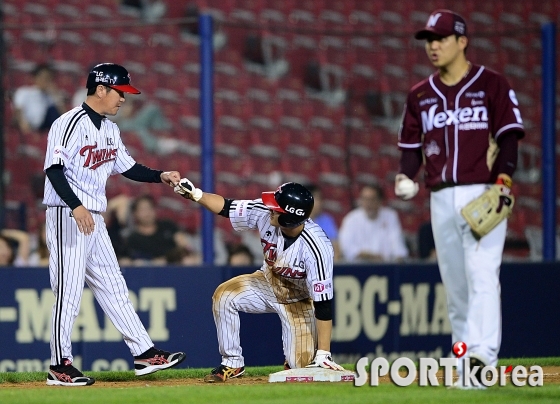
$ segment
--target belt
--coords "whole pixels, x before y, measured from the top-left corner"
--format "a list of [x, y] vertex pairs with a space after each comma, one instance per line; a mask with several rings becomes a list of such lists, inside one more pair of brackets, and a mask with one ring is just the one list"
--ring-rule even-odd
[[[52, 208], [62, 208], [71, 209], [67, 206], [56, 206], [56, 205], [54, 206], [50, 205], [47, 207]], [[88, 210], [89, 212], [93, 214], [100, 214], [103, 212], [90, 210], [88, 208]]]
[[451, 183], [445, 182], [446, 183], [441, 183], [431, 188], [432, 193], [433, 192], [436, 192], [441, 190], [447, 188], [458, 186], [472, 185], [481, 184], [481, 185], [485, 183], [477, 183], [479, 182], [471, 183], [463, 183], [459, 184], [455, 183]]
[[460, 184], [452, 183], [441, 183], [431, 188], [432, 193], [433, 192], [436, 192], [446, 188], [454, 187]]

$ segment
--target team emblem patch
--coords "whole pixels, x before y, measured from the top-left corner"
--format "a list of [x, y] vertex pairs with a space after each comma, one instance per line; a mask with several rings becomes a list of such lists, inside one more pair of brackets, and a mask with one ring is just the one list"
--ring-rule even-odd
[[432, 155], [439, 155], [441, 151], [440, 147], [437, 144], [435, 140], [433, 140], [425, 146], [425, 153], [426, 157], [430, 157]]

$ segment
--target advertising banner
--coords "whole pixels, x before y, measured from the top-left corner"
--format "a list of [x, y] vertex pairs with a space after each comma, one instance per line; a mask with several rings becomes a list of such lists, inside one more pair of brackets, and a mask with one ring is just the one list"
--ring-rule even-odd
[[[336, 266], [334, 279], [335, 297], [333, 308], [334, 323], [331, 350], [337, 363], [354, 363], [361, 357], [409, 358], [430, 357], [437, 358], [448, 355], [451, 349], [451, 333], [446, 306], [446, 296], [436, 264], [412, 265]], [[185, 351], [188, 357], [181, 367], [216, 367], [221, 361], [211, 307], [213, 292], [220, 283], [236, 275], [253, 271], [253, 268], [175, 267], [123, 268], [134, 306], [157, 347], [167, 351]], [[560, 356], [556, 339], [560, 333], [560, 322], [555, 310], [560, 306], [560, 295], [556, 289], [560, 282], [560, 269], [557, 264], [504, 264], [501, 271], [503, 324], [501, 357], [531, 357]], [[48, 270], [44, 268], [8, 268], [1, 271], [0, 294], [0, 340], [3, 348], [0, 357], [0, 371], [44, 371], [50, 363], [49, 343], [54, 296], [50, 288]], [[76, 366], [84, 370], [128, 370], [133, 368], [132, 357], [120, 334], [108, 320], [95, 300], [90, 289], [86, 287], [72, 335], [73, 352]], [[280, 321], [275, 314], [256, 315], [241, 313], [241, 341], [247, 366], [281, 365], [283, 361]]]

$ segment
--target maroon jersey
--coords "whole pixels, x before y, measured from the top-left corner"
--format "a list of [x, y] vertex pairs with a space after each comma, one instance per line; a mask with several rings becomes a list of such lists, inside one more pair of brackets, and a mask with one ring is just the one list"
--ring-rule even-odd
[[453, 86], [443, 84], [437, 72], [412, 88], [408, 95], [401, 127], [399, 131], [398, 146], [402, 149], [422, 148], [425, 157], [426, 171], [426, 187], [431, 188], [442, 183], [467, 184], [495, 182], [496, 176], [488, 162], [489, 141], [491, 136], [497, 141], [500, 136], [514, 129], [524, 135], [523, 123], [515, 94], [503, 76], [482, 66], [472, 65], [470, 71], [460, 82]]

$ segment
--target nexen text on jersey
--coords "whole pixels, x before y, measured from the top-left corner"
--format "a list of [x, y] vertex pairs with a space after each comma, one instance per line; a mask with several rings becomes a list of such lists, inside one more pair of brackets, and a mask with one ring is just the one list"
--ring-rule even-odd
[[[446, 110], [436, 114], [435, 112], [439, 105], [433, 105], [428, 112], [424, 111], [421, 111], [422, 123], [424, 133], [431, 131], [434, 127], [439, 128], [443, 128], [444, 126], [453, 125], [470, 122], [485, 122], [485, 127], [484, 129], [488, 127], [488, 112], [486, 106], [459, 108], [455, 110]], [[474, 128], [467, 127], [463, 130], [468, 130]], [[476, 129], [481, 129], [480, 127]]]

